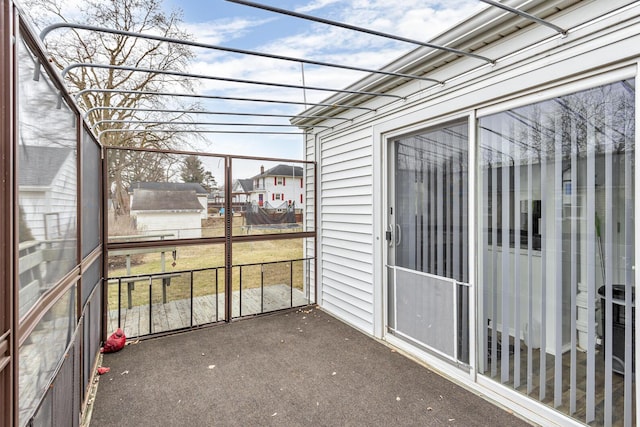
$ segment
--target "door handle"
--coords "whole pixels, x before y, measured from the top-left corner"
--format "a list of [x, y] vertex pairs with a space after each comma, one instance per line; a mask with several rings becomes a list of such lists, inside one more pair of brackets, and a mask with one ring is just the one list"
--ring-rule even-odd
[[399, 224], [396, 224], [396, 246], [399, 246], [402, 240], [402, 233], [401, 228]]
[[391, 247], [393, 246], [393, 227], [390, 223], [385, 233], [385, 238], [388, 242], [388, 246]]

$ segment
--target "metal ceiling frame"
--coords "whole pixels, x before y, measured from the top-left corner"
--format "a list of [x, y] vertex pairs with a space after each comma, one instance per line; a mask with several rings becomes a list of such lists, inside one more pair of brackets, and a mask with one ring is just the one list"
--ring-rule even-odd
[[[305, 135], [305, 132], [289, 132], [267, 131], [235, 131], [213, 130], [198, 130], [176, 129], [157, 129], [153, 128], [149, 129], [137, 129], [125, 128], [119, 129], [113, 128], [103, 130], [98, 133], [98, 138], [103, 134], [117, 132], [148, 132], [153, 133], [157, 132], [178, 133], [193, 133], [226, 134], [247, 134], [270, 135]], [[119, 147], [125, 149], [130, 149], [127, 147]]]
[[[433, 82], [437, 85], [444, 85], [445, 81], [405, 73], [377, 70], [284, 56], [227, 47], [191, 41], [80, 24], [68, 23], [57, 23], [47, 27], [39, 34], [42, 42], [49, 33], [57, 29], [64, 28], [93, 31], [184, 45], [195, 47], [300, 63], [359, 71], [414, 80], [424, 80]], [[178, 76], [189, 78], [213, 80], [225, 82], [328, 92], [335, 94], [344, 94], [394, 98], [396, 100], [404, 100], [408, 98], [388, 93], [362, 90], [338, 89], [308, 86], [304, 82], [300, 85], [231, 78], [164, 70], [118, 65], [87, 63], [75, 63], [67, 66], [61, 72], [62, 80], [70, 70], [81, 67], [118, 70]], [[252, 7], [325, 24], [444, 51], [457, 55], [478, 59], [494, 66], [498, 60], [452, 48], [393, 35], [339, 22], [261, 4], [245, 0], [225, 0], [232, 3]], [[113, 89], [90, 88], [81, 90], [74, 95], [77, 102], [80, 96], [90, 92], [147, 94], [155, 96], [178, 96], [198, 98], [286, 104], [349, 109], [360, 109], [375, 113], [376, 109], [354, 105], [331, 103], [310, 103], [306, 102], [207, 95]], [[90, 113], [99, 110], [150, 111], [192, 114], [209, 114], [266, 117], [333, 119], [347, 121], [353, 121], [342, 117], [307, 115], [287, 115], [251, 113], [239, 113], [215, 111], [201, 111], [170, 109], [129, 108], [121, 107], [101, 106], [88, 109], [82, 117], [87, 118]], [[564, 38], [569, 31], [527, 13], [493, 0], [479, 0], [485, 3], [551, 28]], [[283, 126], [308, 127], [295, 125], [195, 122], [185, 122], [179, 124], [190, 125], [271, 126]], [[105, 123], [137, 123], [176, 124], [176, 122], [106, 120], [95, 122], [92, 128]], [[206, 131], [194, 129], [186, 132], [219, 133], [264, 133], [262, 132], [216, 131]], [[34, 80], [39, 77], [40, 68], [38, 64], [34, 73]], [[127, 131], [127, 129], [106, 129], [99, 134], [108, 131]], [[152, 131], [182, 132], [174, 129]]]
[[[83, 118], [87, 118], [89, 114], [96, 111], [105, 110], [152, 112], [175, 113], [192, 114], [213, 115], [245, 116], [250, 117], [269, 117], [290, 118], [292, 115], [284, 114], [256, 113], [240, 112], [224, 112], [220, 111], [198, 110], [170, 109], [142, 108], [124, 107], [92, 107], [83, 114]], [[308, 118], [313, 118], [332, 119], [351, 122], [354, 120], [351, 119], [335, 116], [298, 115], [297, 117]], [[97, 123], [92, 126], [96, 127]]]
[[112, 123], [115, 124], [125, 124], [130, 123], [145, 124], [186, 125], [226, 126], [267, 127], [287, 127], [310, 128], [316, 127], [321, 128], [331, 129], [331, 126], [319, 125], [301, 125], [264, 123], [253, 123], [231, 122], [194, 122], [146, 120], [130, 120], [109, 119], [98, 121], [92, 125], [93, 129], [102, 124]]
[[120, 70], [136, 72], [144, 72], [152, 74], [160, 74], [191, 78], [212, 80], [236, 83], [260, 85], [265, 86], [309, 90], [323, 91], [335, 93], [344, 93], [362, 95], [385, 97], [393, 98], [402, 100], [404, 98], [400, 96], [381, 92], [374, 92], [339, 89], [290, 84], [231, 78], [188, 73], [176, 71], [154, 69], [118, 65], [85, 63], [74, 63], [64, 68], [61, 72], [61, 77], [64, 79], [67, 73], [72, 70], [78, 67]]
[[321, 66], [386, 75], [411, 79], [416, 79], [434, 82], [439, 84], [443, 84], [438, 80], [422, 76], [366, 68], [325, 62], [293, 57], [264, 53], [209, 44], [186, 40], [182, 40], [149, 34], [131, 32], [127, 31], [80, 24], [70, 23], [55, 23], [43, 29], [40, 35], [40, 39], [44, 42], [45, 37], [52, 31], [61, 28], [79, 29], [113, 34], [179, 44], [189, 46], [207, 49], [224, 51], [228, 52], [267, 58], [307, 64]]
[[530, 14], [520, 10], [493, 0], [478, 0], [492, 6], [499, 8], [533, 21], [540, 24], [548, 27], [552, 29], [557, 32], [564, 37], [568, 35], [568, 30], [566, 30], [549, 22]]
[[242, 0], [225, 0], [233, 3], [269, 11], [294, 17], [321, 23], [329, 25], [378, 36], [386, 38], [441, 50], [456, 54], [457, 55], [470, 57], [484, 61], [490, 64], [495, 64], [495, 60], [490, 58], [452, 48], [435, 44], [416, 40], [377, 31], [368, 29], [361, 27], [330, 20], [275, 7], [264, 5], [258, 3]]
[[[266, 99], [235, 97], [222, 96], [214, 95], [182, 93], [160, 92], [119, 89], [88, 88], [80, 91], [74, 94], [74, 98], [77, 103], [79, 97], [87, 93], [97, 92], [95, 93], [138, 94], [160, 96], [181, 97], [226, 100], [248, 102], [270, 103], [279, 104], [286, 104], [310, 106], [333, 107], [347, 109], [357, 109], [372, 112], [376, 111], [375, 109], [356, 105], [329, 103], [320, 103], [297, 101]], [[102, 107], [93, 107], [96, 108], [104, 108]]]

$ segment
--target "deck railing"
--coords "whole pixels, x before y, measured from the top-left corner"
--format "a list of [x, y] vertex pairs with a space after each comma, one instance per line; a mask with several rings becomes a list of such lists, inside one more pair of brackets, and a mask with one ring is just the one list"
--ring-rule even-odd
[[231, 304], [232, 318], [254, 315], [311, 304], [313, 300], [311, 289], [311, 264], [313, 257], [289, 260], [232, 265], [234, 281], [230, 295], [226, 293], [224, 267], [215, 267], [112, 277], [108, 279], [108, 329], [123, 328], [127, 337], [131, 338], [196, 327], [225, 320], [226, 304]]

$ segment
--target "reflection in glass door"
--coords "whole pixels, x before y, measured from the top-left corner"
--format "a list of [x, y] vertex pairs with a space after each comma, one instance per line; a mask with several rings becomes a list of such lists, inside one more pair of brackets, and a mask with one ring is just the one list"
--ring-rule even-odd
[[387, 236], [388, 248], [388, 329], [394, 335], [448, 359], [468, 363], [468, 259], [467, 255], [468, 157], [468, 125], [466, 120], [447, 124], [392, 141], [390, 166], [391, 170], [389, 218]]
[[478, 309], [478, 371], [490, 378], [591, 425], [630, 425], [635, 422], [634, 385], [634, 233], [635, 81], [627, 80], [590, 89], [483, 117], [479, 120], [478, 227], [478, 280], [481, 291]]

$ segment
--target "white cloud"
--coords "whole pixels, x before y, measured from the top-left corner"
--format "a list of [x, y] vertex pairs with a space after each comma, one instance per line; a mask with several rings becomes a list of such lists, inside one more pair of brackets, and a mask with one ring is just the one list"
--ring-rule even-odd
[[[480, 2], [468, 0], [433, 1], [425, 0], [404, 0], [401, 6], [387, 0], [311, 0], [295, 10], [302, 12], [317, 11], [316, 15], [343, 22], [426, 42], [484, 7]], [[301, 32], [264, 40], [258, 45], [243, 48], [260, 52], [374, 69], [380, 68], [413, 49], [415, 45], [317, 23], [308, 22]], [[300, 63], [215, 51], [198, 50], [198, 59], [190, 66], [189, 73], [301, 85], [302, 75]], [[255, 135], [205, 135], [208, 151], [293, 158], [301, 155], [301, 137]], [[196, 92], [227, 96], [297, 101], [320, 102], [333, 93], [309, 90], [293, 89], [204, 80], [198, 80]], [[239, 46], [244, 35], [267, 34], [272, 20], [243, 19], [223, 20], [188, 25], [188, 29], [196, 40], [214, 44], [224, 44], [230, 41]], [[368, 73], [314, 66], [304, 65], [305, 85], [337, 89], [343, 88], [364, 77]], [[201, 101], [204, 109], [243, 112], [256, 111], [268, 113], [294, 115], [304, 110], [304, 106], [242, 102]], [[216, 117], [214, 121], [289, 123], [286, 118], [253, 118], [228, 116]], [[297, 131], [294, 127], [270, 130]]]
[[214, 44], [218, 44], [243, 37], [251, 31], [272, 21], [273, 19], [252, 20], [245, 18], [227, 18], [212, 21], [193, 23], [183, 23], [187, 32], [193, 35], [193, 39], [203, 43]]
[[295, 11], [299, 13], [307, 13], [315, 10], [324, 8], [330, 5], [342, 2], [342, 0], [316, 0], [304, 6], [296, 8]]

